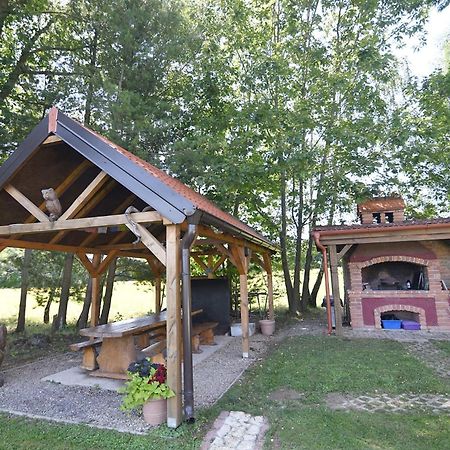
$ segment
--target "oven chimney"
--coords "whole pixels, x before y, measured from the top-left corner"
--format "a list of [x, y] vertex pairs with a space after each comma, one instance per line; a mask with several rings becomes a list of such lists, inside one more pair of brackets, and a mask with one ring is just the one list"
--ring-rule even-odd
[[364, 201], [357, 205], [357, 214], [362, 224], [385, 223], [394, 223], [403, 222], [405, 219], [404, 215], [405, 203], [401, 197], [389, 196], [391, 197], [377, 197]]

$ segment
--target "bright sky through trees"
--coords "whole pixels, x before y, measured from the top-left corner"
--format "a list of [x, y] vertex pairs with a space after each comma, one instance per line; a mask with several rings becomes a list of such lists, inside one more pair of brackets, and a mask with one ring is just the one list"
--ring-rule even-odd
[[410, 39], [408, 45], [403, 49], [399, 50], [399, 55], [407, 58], [412, 74], [421, 77], [428, 76], [435, 68], [442, 67], [443, 61], [443, 46], [446, 41], [450, 40], [450, 6], [449, 6], [439, 13], [436, 8], [432, 9], [429, 20], [425, 27], [425, 34], [426, 44], [420, 47], [420, 41], [418, 37], [414, 37]]

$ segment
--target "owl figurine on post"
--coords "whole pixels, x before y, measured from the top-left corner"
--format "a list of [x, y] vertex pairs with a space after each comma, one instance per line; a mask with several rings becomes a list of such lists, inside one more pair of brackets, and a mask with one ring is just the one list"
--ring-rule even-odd
[[49, 218], [51, 222], [55, 221], [61, 216], [62, 212], [62, 208], [59, 200], [56, 193], [53, 188], [48, 188], [41, 191], [43, 197], [45, 201], [46, 208], [49, 213]]

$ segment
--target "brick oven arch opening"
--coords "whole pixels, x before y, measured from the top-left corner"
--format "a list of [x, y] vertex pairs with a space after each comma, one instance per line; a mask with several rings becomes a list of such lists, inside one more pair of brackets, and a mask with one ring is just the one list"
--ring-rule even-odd
[[362, 278], [363, 290], [381, 291], [396, 290], [429, 290], [428, 270], [426, 265], [415, 262], [400, 260], [395, 261], [393, 260], [382, 261], [376, 260], [362, 268], [361, 272]]
[[[385, 305], [375, 308], [373, 312], [374, 313], [375, 327], [377, 330], [382, 328], [381, 320], [383, 319], [384, 314], [388, 314], [395, 313], [398, 319], [403, 320], [411, 320], [419, 323], [422, 329], [426, 329], [426, 321], [425, 310], [422, 308], [410, 305], [404, 304], [392, 304], [388, 305]], [[404, 315], [402, 318], [402, 314]]]

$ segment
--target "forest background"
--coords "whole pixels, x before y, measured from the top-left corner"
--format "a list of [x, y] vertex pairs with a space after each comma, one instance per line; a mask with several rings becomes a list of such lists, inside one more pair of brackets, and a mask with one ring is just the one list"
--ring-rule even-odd
[[[423, 29], [432, 7], [443, 11], [450, 1], [385, 0], [67, 0], [63, 2], [44, 0], [0, 0], [0, 162], [4, 161], [52, 105], [144, 159], [164, 169], [280, 244], [279, 270], [282, 274], [291, 315], [315, 305], [322, 276], [319, 259], [309, 235], [315, 225], [341, 223], [354, 215], [356, 202], [377, 195], [402, 195], [406, 201], [408, 218], [447, 215], [450, 201], [450, 73], [448, 69], [450, 46], [444, 46], [446, 64], [423, 79], [413, 76], [404, 61], [398, 59], [398, 50], [413, 36], [423, 38]], [[79, 324], [86, 324], [89, 298], [85, 275], [69, 255], [11, 251], [1, 256], [0, 281], [3, 287], [19, 287], [22, 274], [22, 298], [18, 329], [24, 329], [26, 289], [33, 286], [45, 307], [60, 298], [57, 327], [64, 326], [69, 295], [86, 298]], [[119, 261], [119, 276], [114, 263], [107, 276], [104, 309], [107, 318], [109, 289], [117, 276], [150, 279], [151, 275], [134, 260]]]

